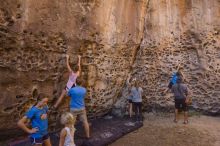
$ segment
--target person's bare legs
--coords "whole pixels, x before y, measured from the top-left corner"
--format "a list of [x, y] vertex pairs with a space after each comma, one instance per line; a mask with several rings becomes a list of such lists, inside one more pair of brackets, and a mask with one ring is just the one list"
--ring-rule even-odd
[[178, 109], [175, 109], [175, 113], [174, 122], [177, 123], [178, 121]]
[[49, 139], [44, 140], [44, 145], [47, 146], [52, 146], [50, 140], [50, 138], [47, 138]]
[[86, 136], [86, 138], [90, 138], [90, 133], [89, 124], [87, 120], [86, 119], [83, 123], [84, 128]]
[[132, 109], [133, 107], [132, 108], [132, 103], [129, 103], [129, 114], [131, 119], [133, 111]]
[[188, 112], [186, 110], [184, 113], [184, 124], [187, 124], [188, 122]]
[[61, 94], [56, 103], [54, 106], [56, 109], [66, 94], [68, 92], [64, 89], [63, 89]]
[[86, 110], [84, 110], [82, 115], [80, 115], [80, 119], [83, 120], [83, 124], [85, 133], [86, 134], [86, 138], [90, 138], [90, 130], [88, 121], [87, 117]]

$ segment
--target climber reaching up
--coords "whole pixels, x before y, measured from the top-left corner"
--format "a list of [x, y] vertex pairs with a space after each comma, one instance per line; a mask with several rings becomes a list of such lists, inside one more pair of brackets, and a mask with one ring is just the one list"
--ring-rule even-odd
[[53, 108], [57, 108], [60, 103], [64, 97], [71, 88], [75, 86], [77, 77], [79, 77], [81, 72], [81, 57], [82, 56], [78, 55], [78, 65], [73, 67], [73, 70], [70, 66], [69, 61], [69, 55], [66, 55], [66, 63], [69, 73], [69, 78], [67, 83], [64, 89], [63, 89], [61, 94], [54, 106]]
[[178, 64], [177, 69], [177, 71], [173, 73], [170, 81], [168, 85], [168, 89], [164, 92], [167, 93], [172, 87], [172, 86], [176, 84], [177, 83], [177, 79], [181, 77], [183, 79], [184, 79], [183, 75], [181, 69], [182, 71], [182, 66], [181, 68], [180, 64]]

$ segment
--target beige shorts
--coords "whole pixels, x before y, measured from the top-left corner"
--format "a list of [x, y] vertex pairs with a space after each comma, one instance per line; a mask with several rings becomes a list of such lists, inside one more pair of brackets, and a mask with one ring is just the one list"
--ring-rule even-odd
[[79, 117], [80, 121], [84, 122], [88, 122], [87, 117], [86, 110], [85, 109], [79, 110], [74, 110], [76, 109], [72, 110], [74, 109], [70, 109], [70, 113], [71, 112], [73, 116]]

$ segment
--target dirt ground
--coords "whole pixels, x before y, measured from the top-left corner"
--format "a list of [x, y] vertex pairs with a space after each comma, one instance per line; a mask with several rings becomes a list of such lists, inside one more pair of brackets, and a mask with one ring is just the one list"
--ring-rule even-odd
[[182, 115], [179, 117], [181, 118], [178, 123], [173, 123], [173, 114], [155, 114], [150, 113], [144, 115], [145, 119], [144, 122], [144, 126], [137, 130], [131, 133], [126, 135], [110, 145], [108, 146], [220, 146], [220, 117], [212, 117], [195, 114], [193, 116], [192, 112], [189, 119], [190, 123], [186, 125], [183, 122]]

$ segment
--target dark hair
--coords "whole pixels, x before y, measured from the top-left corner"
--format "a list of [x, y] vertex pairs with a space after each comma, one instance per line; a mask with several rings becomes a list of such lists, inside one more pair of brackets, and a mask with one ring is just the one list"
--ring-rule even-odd
[[32, 96], [33, 98], [37, 98], [38, 94], [38, 91], [35, 87], [34, 90], [32, 92]]
[[182, 83], [182, 78], [180, 77], [177, 78], [177, 83]]
[[49, 97], [47, 95], [43, 93], [39, 93], [37, 97], [36, 102], [34, 105], [34, 106], [38, 104], [37, 103], [43, 99]]
[[77, 77], [76, 82], [77, 85], [82, 85], [83, 83], [83, 81], [81, 77]]
[[43, 98], [47, 98], [48, 96], [46, 94], [42, 93], [40, 93], [37, 98], [37, 101], [39, 101], [43, 99]]
[[72, 69], [75, 74], [78, 70], [79, 72], [79, 66], [78, 65], [74, 65], [72, 68]]
[[180, 72], [179, 71], [175, 74], [178, 76], [180, 76]]

